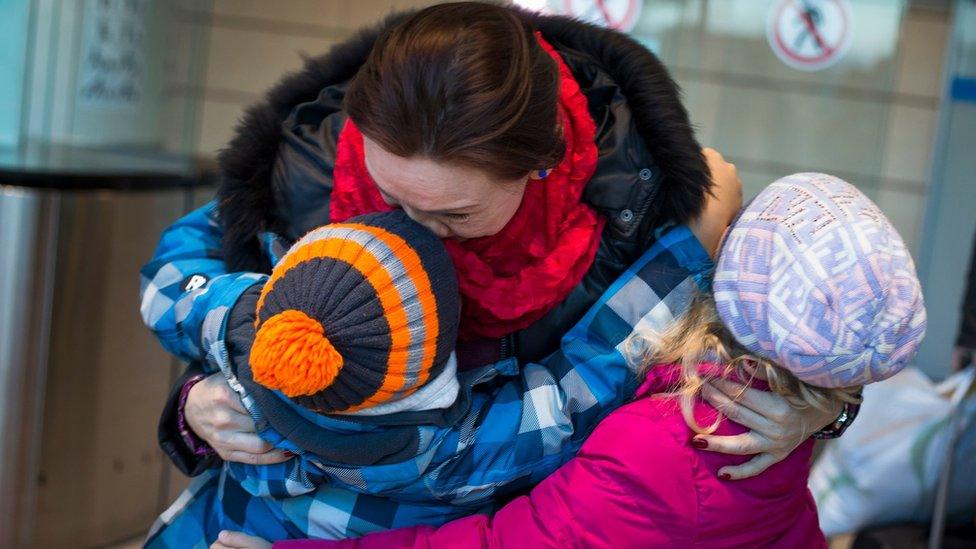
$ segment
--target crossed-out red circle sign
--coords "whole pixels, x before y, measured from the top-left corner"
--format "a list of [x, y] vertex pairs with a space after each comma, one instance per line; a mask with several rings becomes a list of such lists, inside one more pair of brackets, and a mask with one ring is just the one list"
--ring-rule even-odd
[[846, 53], [851, 41], [851, 19], [849, 3], [845, 0], [779, 0], [771, 6], [767, 20], [767, 39], [772, 50], [782, 62], [795, 69], [806, 71], [821, 70], [834, 64]]
[[636, 24], [640, 15], [643, 2], [639, 0], [564, 0], [564, 12], [582, 20], [625, 32], [632, 30]]

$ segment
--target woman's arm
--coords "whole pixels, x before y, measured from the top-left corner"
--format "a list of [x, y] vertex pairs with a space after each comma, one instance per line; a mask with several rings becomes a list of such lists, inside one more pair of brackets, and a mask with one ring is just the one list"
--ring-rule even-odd
[[683, 225], [669, 231], [611, 286], [583, 318], [563, 338], [558, 351], [540, 362], [523, 366], [516, 376], [507, 379], [483, 401], [481, 411], [475, 400], [472, 413], [480, 425], [476, 433], [467, 438], [460, 432], [457, 445], [443, 444], [458, 456], [425, 473], [420, 482], [440, 497], [456, 496], [464, 501], [495, 497], [496, 488], [510, 494], [517, 485], [530, 486], [539, 482], [575, 454], [598, 422], [632, 396], [637, 384], [636, 365], [627, 349], [629, 337], [642, 330], [662, 330], [686, 309], [692, 298], [706, 283], [712, 264], [704, 249], [692, 233]]

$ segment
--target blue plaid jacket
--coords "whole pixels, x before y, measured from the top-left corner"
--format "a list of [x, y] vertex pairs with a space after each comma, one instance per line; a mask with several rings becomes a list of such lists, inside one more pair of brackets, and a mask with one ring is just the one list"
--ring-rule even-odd
[[[156, 257], [143, 271], [143, 315], [167, 348], [185, 359], [204, 358], [212, 369], [222, 369], [254, 418], [262, 438], [300, 455], [284, 464], [258, 467], [235, 463], [196, 481], [158, 521], [149, 539], [189, 541], [195, 534], [212, 541], [213, 527], [243, 530], [272, 539], [306, 536], [340, 538], [378, 530], [421, 524], [437, 524], [475, 511], [539, 482], [574, 455], [596, 423], [632, 394], [638, 380], [625, 350], [631, 335], [642, 330], [661, 330], [684, 310], [697, 289], [704, 288], [712, 265], [705, 251], [686, 227], [675, 227], [661, 233], [655, 245], [617, 280], [573, 329], [563, 336], [559, 350], [539, 363], [520, 366], [510, 359], [463, 375], [461, 384], [472, 392], [471, 408], [459, 423], [446, 427], [421, 427], [421, 447], [415, 458], [400, 463], [356, 467], [326, 462], [297, 448], [270, 427], [230, 369], [222, 336], [228, 310], [248, 286], [263, 281], [258, 275], [225, 272], [217, 254], [219, 235], [212, 204], [185, 217], [165, 234]], [[334, 430], [383, 428], [322, 418]], [[216, 499], [209, 491], [223, 491]]]
[[223, 347], [221, 339], [229, 312], [240, 296], [251, 286], [267, 280], [267, 275], [243, 272], [228, 273], [222, 258], [221, 243], [222, 230], [217, 220], [216, 202], [211, 202], [180, 219], [164, 231], [152, 259], [141, 270], [141, 314], [145, 323], [155, 334], [165, 349], [187, 362], [202, 361], [207, 371], [214, 372], [219, 370], [217, 355]]

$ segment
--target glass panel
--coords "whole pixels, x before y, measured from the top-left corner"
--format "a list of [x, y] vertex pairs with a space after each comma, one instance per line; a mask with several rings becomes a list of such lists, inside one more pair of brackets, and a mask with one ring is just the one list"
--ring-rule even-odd
[[829, 68], [807, 72], [790, 67], [776, 56], [767, 37], [767, 23], [780, 3], [749, 0], [698, 1], [646, 2], [643, 17], [633, 33], [655, 38], [660, 45], [660, 56], [686, 91], [690, 113], [699, 129], [702, 142], [718, 149], [752, 177], [744, 178], [747, 194], [752, 195], [775, 177], [798, 171], [825, 171], [846, 177], [876, 198], [883, 157], [890, 90], [895, 79], [897, 46], [904, 2], [858, 2], [849, 4], [854, 28], [846, 54]]
[[[852, 182], [885, 208], [913, 250], [920, 230], [940, 95], [939, 83], [951, 17], [948, 2], [909, 2], [905, 0], [656, 0], [637, 2], [625, 0], [550, 0], [544, 4], [550, 11], [581, 16], [602, 24], [624, 21], [630, 4], [640, 5], [639, 16], [625, 30], [658, 53], [684, 91], [685, 101], [701, 142], [720, 151], [739, 168], [748, 198], [775, 179], [797, 171], [826, 171]], [[811, 64], [822, 53], [830, 63]]]
[[[961, 278], [976, 220], [976, 196], [972, 183], [975, 102], [956, 102], [942, 115], [946, 47], [953, 25], [957, 27], [955, 68], [976, 90], [976, 8], [973, 3], [938, 0], [632, 0], [536, 0], [516, 3], [581, 17], [609, 27], [624, 21], [630, 5], [639, 5], [639, 15], [623, 29], [659, 55], [683, 89], [685, 102], [702, 144], [716, 148], [738, 167], [748, 198], [779, 177], [799, 171], [820, 171], [835, 174], [858, 186], [881, 206], [915, 253], [926, 286], [930, 317], [929, 335], [918, 364], [942, 375], [957, 327]], [[833, 63], [809, 62], [827, 50]], [[924, 245], [920, 246], [927, 205], [929, 209]], [[932, 158], [945, 158], [944, 167], [930, 167]], [[937, 135], [942, 146], [933, 156]], [[931, 197], [929, 180], [937, 181]], [[958, 6], [959, 14], [953, 22], [953, 8]]]
[[923, 243], [917, 255], [919, 274], [922, 279], [928, 313], [927, 335], [918, 356], [918, 364], [930, 374], [940, 378], [950, 372], [951, 354], [960, 330], [961, 312], [976, 233], [976, 157], [973, 144], [976, 140], [976, 5], [968, 1], [958, 3], [950, 51], [944, 102], [939, 121], [937, 148], [934, 155], [933, 184], [928, 200]]
[[20, 130], [21, 100], [24, 69], [24, 58], [27, 41], [28, 0], [0, 0], [0, 146], [12, 146], [17, 142]]
[[[6, 144], [10, 146], [52, 142], [65, 145], [127, 147], [182, 153], [195, 152], [199, 131], [200, 89], [207, 59], [206, 50], [209, 22], [186, 17], [188, 0], [87, 0], [83, 2], [60, 2], [56, 0], [22, 1], [0, 2], [0, 31], [10, 26], [11, 36], [22, 35], [26, 48], [4, 50], [0, 57], [0, 76], [7, 76], [5, 56], [15, 56], [22, 69], [15, 81], [0, 77], [0, 103], [9, 95], [5, 87], [26, 91], [14, 100], [10, 109], [0, 109], [0, 113], [14, 113], [23, 124]], [[5, 12], [24, 5], [22, 18], [4, 18]], [[210, 8], [211, 0], [191, 3], [202, 11]], [[0, 143], [7, 124], [0, 117]], [[4, 36], [2, 46], [11, 38]]]

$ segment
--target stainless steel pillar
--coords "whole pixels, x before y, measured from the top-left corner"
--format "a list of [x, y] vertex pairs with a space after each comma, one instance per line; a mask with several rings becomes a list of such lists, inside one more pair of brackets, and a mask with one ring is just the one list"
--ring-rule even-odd
[[40, 447], [44, 388], [47, 370], [53, 291], [59, 198], [55, 195], [20, 188], [0, 186], [0, 547], [26, 546], [32, 532]]
[[164, 351], [139, 316], [139, 269], [150, 257], [163, 229], [212, 194], [212, 188], [189, 179], [181, 185], [57, 188], [0, 187], [0, 367], [0, 548], [102, 546], [142, 535], [186, 481], [157, 447], [155, 426], [169, 388], [181, 365]]

